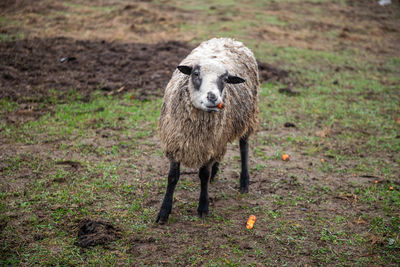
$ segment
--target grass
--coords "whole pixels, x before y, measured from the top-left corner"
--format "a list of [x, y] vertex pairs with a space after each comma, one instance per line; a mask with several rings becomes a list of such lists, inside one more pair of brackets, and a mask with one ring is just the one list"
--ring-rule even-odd
[[[83, 103], [79, 100], [70, 102], [65, 104], [59, 104], [53, 112], [43, 116], [38, 120], [26, 122], [23, 126], [10, 127], [2, 124], [0, 129], [6, 129], [5, 137], [14, 139], [24, 143], [50, 142], [55, 139], [69, 139], [72, 135], [82, 137], [82, 136], [89, 137], [96, 136], [95, 130], [110, 129], [116, 129], [122, 131], [122, 134], [130, 135], [134, 134], [133, 140], [154, 134], [157, 125], [156, 120], [158, 118], [160, 102], [160, 99], [150, 102], [142, 102], [130, 99], [130, 95], [126, 95], [124, 99], [116, 100], [111, 97], [96, 97], [95, 100], [88, 103]], [[2, 112], [10, 111], [15, 107], [15, 103], [11, 102], [3, 101], [1, 109]], [[45, 134], [47, 136], [42, 140], [39, 138]], [[147, 128], [143, 127], [144, 121], [147, 126]]]
[[18, 32], [14, 32], [13, 28], [20, 26], [20, 24], [17, 20], [11, 19], [8, 18], [4, 16], [0, 16], [0, 29], [5, 29], [0, 32], [0, 42], [18, 40], [18, 39], [22, 39], [26, 36], [22, 33]]
[[[215, 36], [231, 36], [244, 41], [260, 60], [275, 64], [290, 71], [290, 81], [263, 83], [260, 94], [260, 132], [252, 139], [250, 164], [252, 181], [250, 193], [244, 196], [237, 194], [239, 163], [237, 144], [230, 146], [217, 181], [209, 187], [213, 202], [208, 219], [203, 224], [196, 215], [199, 185], [195, 174], [183, 174], [177, 186], [173, 212], [167, 225], [155, 226], [153, 222], [165, 189], [168, 164], [160, 151], [156, 131], [161, 99], [157, 98], [144, 102], [131, 99], [129, 94], [121, 96], [105, 96], [97, 91], [90, 102], [84, 102], [77, 91], [64, 102], [59, 101], [56, 92], [41, 105], [53, 107], [38, 119], [12, 123], [3, 118], [18, 111], [19, 104], [6, 99], [0, 99], [0, 130], [3, 152], [1, 166], [0, 219], [2, 247], [0, 261], [1, 265], [160, 265], [164, 264], [222, 266], [263, 265], [376, 265], [395, 266], [400, 264], [400, 189], [398, 181], [400, 157], [399, 125], [396, 121], [400, 114], [400, 98], [398, 92], [400, 56], [368, 55], [361, 46], [349, 46], [341, 50], [330, 49], [330, 44], [321, 50], [259, 40], [248, 34], [254, 26], [273, 27], [285, 30], [293, 23], [302, 22], [301, 16], [293, 22], [282, 19], [285, 14], [265, 17], [263, 12], [256, 12], [260, 4], [247, 1], [189, 1], [183, 8], [199, 12], [200, 16], [225, 16], [233, 19], [220, 21], [210, 20], [203, 23], [182, 21], [181, 31], [195, 34], [194, 43]], [[84, 218], [103, 219], [113, 223], [123, 233], [121, 238], [107, 245], [81, 249], [76, 246], [77, 222]], [[256, 214], [257, 221], [253, 230], [247, 230], [243, 226], [249, 214]], [[288, 86], [299, 91], [301, 95], [293, 97], [279, 93], [278, 89]], [[323, 8], [314, 8], [311, 15], [318, 21], [324, 13]], [[237, 8], [246, 3], [241, 19], [235, 19]], [[291, 154], [291, 161], [283, 162], [279, 159], [283, 153]], [[297, 128], [283, 128], [284, 122], [293, 122]], [[67, 3], [70, 9], [79, 9], [81, 4]], [[66, 163], [67, 159], [77, 162], [78, 168]], [[108, 13], [114, 9], [105, 7], [99, 11]], [[10, 23], [1, 17], [0, 25]], [[346, 5], [342, 0], [335, 4]]]

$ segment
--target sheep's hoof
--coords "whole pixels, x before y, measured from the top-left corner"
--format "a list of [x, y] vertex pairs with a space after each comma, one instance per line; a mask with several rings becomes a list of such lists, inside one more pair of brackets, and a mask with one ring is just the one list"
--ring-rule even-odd
[[248, 191], [248, 186], [244, 187], [240, 187], [240, 193], [243, 194], [248, 193], [249, 189]]
[[166, 224], [168, 222], [168, 218], [162, 218], [159, 216], [157, 216], [156, 223], [160, 224], [161, 225]]
[[168, 213], [165, 211], [161, 210], [157, 216], [156, 221], [156, 223], [158, 223], [162, 225], [163, 224], [167, 223], [168, 221], [169, 213]]
[[200, 219], [204, 222], [205, 218], [208, 214], [208, 210], [206, 211], [198, 211], [198, 215]]
[[208, 197], [205, 199], [201, 199], [199, 202], [198, 209], [197, 207], [198, 215], [201, 219], [204, 219], [207, 214], [208, 216], [209, 210], [209, 201]]

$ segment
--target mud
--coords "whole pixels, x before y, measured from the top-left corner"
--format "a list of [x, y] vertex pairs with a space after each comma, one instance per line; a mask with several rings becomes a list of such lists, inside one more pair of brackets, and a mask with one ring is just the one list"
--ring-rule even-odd
[[285, 81], [285, 79], [289, 77], [289, 72], [280, 68], [264, 62], [257, 61], [259, 70], [259, 78], [261, 82], [270, 81], [268, 80], [281, 81]]
[[76, 245], [85, 248], [92, 246], [100, 245], [104, 245], [110, 242], [117, 240], [120, 236], [120, 231], [108, 222], [100, 220], [98, 221], [94, 221], [90, 219], [84, 219], [79, 222], [78, 241], [77, 239]]
[[[20, 102], [36, 102], [51, 101], [50, 97], [65, 98], [71, 95], [72, 88], [80, 93], [87, 102], [91, 95], [95, 90], [103, 90], [109, 95], [119, 92], [134, 92], [134, 97], [141, 100], [145, 100], [152, 96], [162, 96], [163, 91], [169, 80], [173, 71], [182, 59], [192, 50], [193, 46], [186, 43], [174, 41], [164, 42], [154, 44], [126, 43], [102, 41], [84, 41], [61, 37], [52, 38], [24, 40], [4, 42], [0, 43], [0, 58], [4, 59], [0, 63], [0, 88], [1, 86], [0, 98], [7, 98]], [[272, 80], [281, 81], [288, 77], [289, 72], [259, 61], [260, 78], [261, 82]]]
[[3, 60], [0, 64], [0, 85], [3, 89], [0, 94], [0, 98], [9, 98], [16, 101], [22, 101], [30, 100], [34, 102], [40, 102], [54, 94], [62, 98], [67, 96], [73, 87], [85, 97], [89, 97], [92, 92], [98, 89], [106, 91], [119, 90], [122, 86], [126, 92], [135, 89], [136, 98], [145, 99], [153, 95], [160, 96], [177, 64], [192, 49], [189, 45], [177, 42], [168, 42], [155, 44], [125, 43], [117, 43], [102, 41], [79, 41], [68, 38], [59, 37], [57, 38], [24, 40], [13, 42], [0, 43], [0, 56]]
[[300, 92], [298, 91], [296, 91], [289, 87], [285, 87], [287, 88], [280, 88], [278, 91], [279, 93], [284, 94], [290, 96], [299, 96], [300, 94]]

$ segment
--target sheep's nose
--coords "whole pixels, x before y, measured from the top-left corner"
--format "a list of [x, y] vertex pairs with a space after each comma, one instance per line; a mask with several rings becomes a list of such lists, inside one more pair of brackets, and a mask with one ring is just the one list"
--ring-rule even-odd
[[210, 92], [208, 92], [207, 97], [207, 98], [210, 102], [215, 103], [217, 101], [217, 97], [214, 93]]

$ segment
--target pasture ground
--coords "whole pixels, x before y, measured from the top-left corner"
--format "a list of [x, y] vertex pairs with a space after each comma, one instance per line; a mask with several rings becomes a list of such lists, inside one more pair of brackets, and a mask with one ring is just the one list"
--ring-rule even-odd
[[[251, 1], [246, 0], [192, 1], [150, 1], [134, 2], [125, 0], [93, 1], [8, 0], [0, 4], [0, 259], [1, 265], [119, 265], [290, 266], [354, 266], [400, 265], [400, 5], [398, 0], [387, 6], [379, 6], [376, 1], [313, 0]], [[196, 170], [184, 168], [175, 194], [173, 210], [168, 225], [154, 224], [165, 190], [169, 163], [158, 146], [157, 127], [162, 91], [176, 65], [197, 43], [215, 36], [230, 36], [242, 41], [253, 50], [262, 67], [263, 79], [259, 102], [261, 127], [250, 143], [250, 192], [244, 196], [238, 193], [240, 162], [237, 143], [231, 144], [216, 180], [210, 187], [210, 214], [203, 223], [197, 216], [196, 211], [200, 187]], [[255, 227], [248, 231], [244, 225], [250, 213], [257, 216]], [[283, 153], [291, 155], [290, 161], [280, 160]]]

